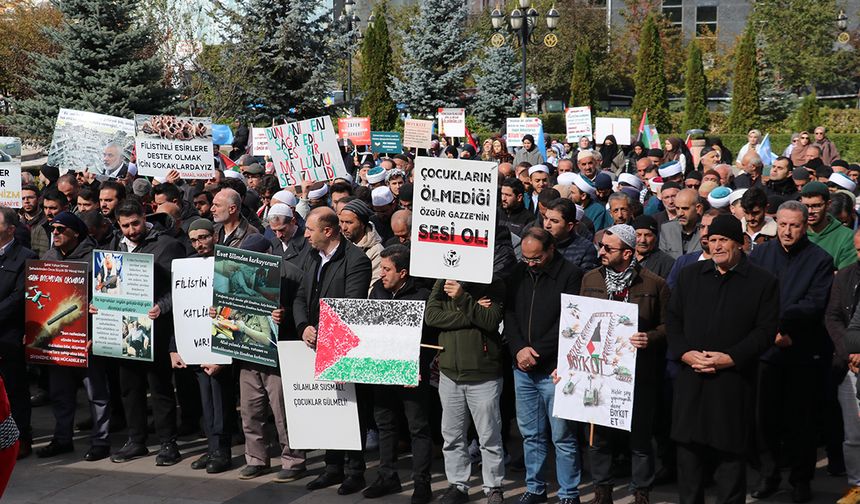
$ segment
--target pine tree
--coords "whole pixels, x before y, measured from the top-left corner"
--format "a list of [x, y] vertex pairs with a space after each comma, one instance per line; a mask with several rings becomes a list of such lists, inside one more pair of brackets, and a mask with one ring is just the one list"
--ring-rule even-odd
[[801, 103], [796, 113], [794, 123], [795, 131], [806, 131], [811, 133], [821, 122], [819, 112], [819, 107], [816, 94], [814, 91], [802, 99]]
[[228, 60], [240, 61], [258, 54], [259, 68], [247, 74], [243, 89], [245, 106], [253, 106], [256, 114], [255, 120], [285, 117], [300, 119], [321, 115], [325, 109], [324, 101], [328, 93], [332, 59], [329, 41], [331, 32], [342, 29], [325, 21], [330, 12], [320, 13], [318, 0], [249, 0], [243, 4], [232, 25], [231, 42], [228, 52]]
[[465, 79], [471, 72], [470, 58], [476, 43], [474, 35], [467, 35], [466, 24], [468, 13], [466, 0], [421, 0], [420, 11], [409, 32], [403, 35], [403, 46], [402, 78], [394, 78], [390, 89], [391, 95], [398, 103], [404, 103], [411, 114], [428, 116], [435, 113], [438, 107], [451, 106], [460, 103], [459, 95]]
[[654, 14], [648, 14], [642, 27], [638, 55], [637, 71], [634, 77], [635, 95], [633, 103], [633, 114], [638, 119], [647, 108], [649, 122], [657, 127], [658, 131], [670, 131], [670, 117], [668, 108], [667, 87], [664, 71], [664, 58], [660, 34]]
[[698, 129], [708, 129], [710, 122], [710, 118], [707, 106], [707, 83], [702, 60], [702, 52], [697, 42], [693, 39], [689, 46], [685, 77], [685, 102], [683, 130]]
[[570, 88], [570, 98], [569, 102], [571, 107], [585, 106], [589, 106], [594, 114], [596, 101], [596, 94], [595, 83], [592, 70], [592, 61], [590, 48], [585, 44], [580, 44], [576, 49]]
[[374, 9], [374, 17], [375, 21], [372, 27], [367, 28], [362, 44], [360, 57], [361, 73], [360, 85], [363, 91], [363, 97], [361, 105], [361, 116], [369, 116], [373, 130], [390, 131], [395, 127], [397, 116], [396, 106], [389, 93], [388, 88], [391, 82], [392, 65], [392, 49], [390, 43], [387, 22], [387, 6], [386, 2], [382, 2]]
[[64, 20], [59, 27], [46, 28], [46, 33], [61, 50], [52, 56], [33, 54], [36, 67], [28, 84], [33, 92], [33, 97], [16, 104], [16, 114], [12, 121], [22, 134], [45, 140], [50, 138], [59, 108], [70, 108], [129, 118], [135, 113], [161, 113], [169, 106], [171, 93], [163, 84], [163, 63], [156, 53], [151, 26], [138, 23], [139, 0], [119, 0], [108, 2], [101, 0], [64, 0], [58, 3]]
[[759, 125], [759, 93], [758, 66], [756, 58], [756, 50], [752, 25], [748, 25], [737, 48], [735, 57], [736, 63], [733, 78], [733, 86], [731, 98], [731, 110], [728, 122], [728, 130], [733, 133], [745, 133]]
[[506, 118], [517, 116], [518, 108], [514, 101], [520, 89], [520, 65], [510, 65], [516, 58], [516, 53], [509, 44], [498, 48], [488, 47], [484, 56], [480, 59], [479, 66], [480, 73], [475, 76], [476, 84], [478, 91], [471, 107], [471, 114], [483, 125], [496, 130], [500, 129]]

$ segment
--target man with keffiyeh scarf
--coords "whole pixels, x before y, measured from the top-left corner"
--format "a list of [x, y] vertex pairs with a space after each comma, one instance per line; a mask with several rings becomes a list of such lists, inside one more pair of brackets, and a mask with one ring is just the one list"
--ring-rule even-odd
[[[651, 441], [662, 358], [665, 354], [665, 319], [670, 293], [663, 279], [639, 265], [635, 258], [636, 233], [631, 225], [622, 224], [609, 227], [600, 241], [598, 253], [602, 266], [585, 274], [582, 282], [581, 295], [596, 298], [635, 303], [639, 306], [638, 331], [631, 338], [631, 344], [637, 348], [633, 416], [630, 444], [632, 459], [632, 484], [634, 488], [635, 504], [648, 504], [649, 491], [654, 479], [655, 464]], [[596, 425], [590, 451], [595, 488], [594, 504], [611, 504], [613, 487], [612, 466], [614, 430]]]

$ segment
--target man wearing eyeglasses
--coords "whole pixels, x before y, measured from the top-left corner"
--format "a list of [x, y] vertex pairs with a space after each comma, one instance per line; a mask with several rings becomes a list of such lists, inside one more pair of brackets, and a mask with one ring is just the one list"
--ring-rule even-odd
[[[651, 445], [659, 386], [657, 370], [665, 353], [665, 322], [670, 292], [664, 280], [638, 264], [635, 253], [637, 239], [636, 232], [632, 226], [621, 224], [607, 229], [599, 244], [600, 268], [587, 272], [583, 279], [581, 292], [583, 296], [635, 303], [639, 308], [638, 331], [631, 336], [630, 343], [637, 349], [635, 374], [634, 409], [635, 413], [631, 430], [630, 445], [632, 464], [632, 482], [636, 504], [649, 503], [649, 491], [654, 481], [654, 453]], [[591, 470], [595, 483], [595, 504], [611, 504], [614, 483], [611, 469], [615, 442], [612, 429], [594, 425], [593, 441], [590, 448]]]
[[853, 245], [853, 232], [827, 213], [830, 194], [827, 186], [819, 182], [815, 181], [806, 184], [801, 192], [801, 202], [808, 208], [808, 226], [807, 233], [810, 241], [827, 251], [833, 258], [836, 269], [840, 269], [849, 265], [856, 261], [856, 252]]
[[[574, 423], [552, 416], [554, 387], [550, 373], [556, 368], [561, 294], [579, 294], [583, 271], [565, 259], [555, 251], [555, 240], [549, 232], [536, 226], [525, 231], [522, 242], [522, 258], [509, 279], [504, 324], [509, 349], [515, 363], [514, 369], [517, 421], [522, 436], [526, 477], [526, 491], [518, 502], [527, 504], [547, 501], [546, 481], [543, 472], [547, 459], [547, 445], [551, 438], [556, 454], [556, 474], [559, 484], [559, 497], [562, 502], [574, 502], [579, 496], [578, 486], [580, 479], [579, 455]], [[549, 432], [543, 427], [548, 421], [550, 426]]]
[[835, 145], [826, 135], [826, 129], [822, 126], [817, 126], [814, 131], [814, 145], [820, 146], [821, 152], [821, 159], [825, 165], [832, 165], [833, 161], [841, 159], [839, 151]]

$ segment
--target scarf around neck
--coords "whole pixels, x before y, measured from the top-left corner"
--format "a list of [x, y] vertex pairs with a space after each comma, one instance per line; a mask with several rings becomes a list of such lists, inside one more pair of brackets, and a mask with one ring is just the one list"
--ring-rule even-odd
[[637, 264], [635, 257], [634, 257], [629, 266], [622, 272], [616, 272], [610, 268], [605, 268], [605, 281], [607, 292], [610, 297], [614, 297], [624, 293], [625, 301], [628, 295], [626, 292], [630, 287]]

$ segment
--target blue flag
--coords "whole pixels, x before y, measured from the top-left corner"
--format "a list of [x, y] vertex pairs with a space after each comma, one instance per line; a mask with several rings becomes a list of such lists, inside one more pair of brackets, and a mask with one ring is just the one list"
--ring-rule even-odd
[[544, 162], [547, 158], [547, 154], [545, 140], [544, 130], [541, 122], [540, 128], [538, 133], [538, 137], [535, 139], [537, 148], [541, 154]]
[[776, 160], [777, 156], [773, 154], [769, 137], [769, 132], [764, 138], [758, 150], [758, 153], [762, 161], [764, 166], [772, 166], [774, 161]]

